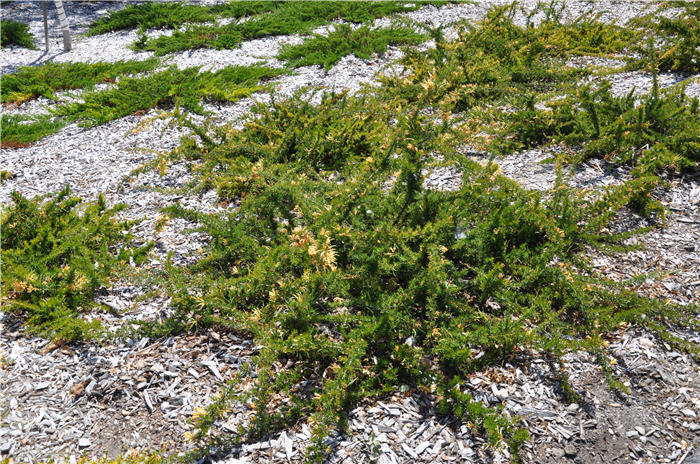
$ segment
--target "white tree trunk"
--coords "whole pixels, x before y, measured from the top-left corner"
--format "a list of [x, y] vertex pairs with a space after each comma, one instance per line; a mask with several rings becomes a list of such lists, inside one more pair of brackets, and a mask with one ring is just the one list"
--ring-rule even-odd
[[47, 1], [49, 0], [42, 0], [43, 12], [44, 31], [45, 33], [45, 47], [46, 51], [49, 51], [49, 39], [47, 11]]
[[69, 27], [68, 22], [63, 5], [62, 0], [54, 0], [58, 15], [59, 20], [63, 34], [64, 48], [65, 51], [70, 51], [72, 47], [71, 44], [71, 39]]

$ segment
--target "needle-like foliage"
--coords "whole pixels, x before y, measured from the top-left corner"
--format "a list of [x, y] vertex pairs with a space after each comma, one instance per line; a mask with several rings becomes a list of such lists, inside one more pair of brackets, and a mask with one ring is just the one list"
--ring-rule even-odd
[[98, 288], [107, 284], [114, 270], [130, 260], [138, 260], [149, 247], [137, 249], [128, 246], [130, 237], [124, 234], [132, 223], [115, 220], [114, 216], [126, 205], [108, 208], [101, 195], [96, 202], [82, 205], [80, 199], [71, 197], [67, 187], [53, 198], [45, 202], [38, 198], [29, 200], [16, 192], [12, 194], [12, 205], [2, 212], [0, 220], [2, 269], [1, 294], [3, 311], [14, 313], [26, 319], [26, 325], [31, 331], [50, 338], [66, 341], [99, 337], [103, 329], [98, 320], [88, 321], [81, 316], [95, 306], [94, 297]]
[[[602, 246], [620, 239], [601, 231], [634, 194], [647, 187], [643, 180], [611, 188], [592, 200], [561, 184], [550, 196], [528, 191], [498, 174], [494, 165], [482, 166], [450, 150], [448, 126], [432, 124], [420, 109], [435, 96], [428, 89], [417, 106], [407, 107], [369, 97], [328, 96], [316, 107], [298, 99], [257, 108], [257, 117], [242, 130], [228, 131], [224, 142], [187, 143], [177, 154], [197, 161], [201, 186], [217, 188], [221, 198], [238, 206], [224, 218], [173, 207], [166, 213], [200, 222], [213, 241], [204, 258], [185, 272], [173, 270], [172, 290], [178, 313], [163, 328], [166, 332], [219, 325], [250, 334], [263, 349], [256, 361], [257, 378], [248, 396], [235, 396], [237, 382], [222, 398], [251, 400], [257, 413], [248, 437], [260, 437], [309, 416], [315, 442], [307, 457], [320, 460], [325, 451], [324, 439], [330, 430], [344, 428], [346, 413], [362, 398], [382, 395], [403, 385], [442, 392], [445, 411], [468, 419], [498, 444], [504, 439], [515, 448], [525, 437], [513, 421], [478, 403], [461, 389], [460, 376], [510, 358], [523, 349], [541, 350], [556, 356], [568, 349], [600, 350], [605, 336], [622, 322], [647, 321], [650, 328], [660, 321], [683, 320], [687, 311], [642, 298], [598, 277], [579, 273], [589, 269], [581, 253], [585, 246]], [[443, 163], [462, 172], [462, 187], [455, 191], [436, 191], [423, 188], [426, 172]], [[217, 402], [202, 424], [202, 435], [227, 407]]]
[[10, 20], [2, 20], [0, 23], [0, 46], [5, 47], [15, 45], [30, 49], [36, 49], [34, 42], [34, 36], [29, 31], [29, 27], [27, 24]]
[[427, 35], [416, 32], [414, 27], [403, 26], [375, 29], [365, 26], [354, 28], [349, 25], [338, 25], [326, 35], [316, 35], [300, 44], [283, 46], [277, 58], [288, 61], [291, 66], [296, 67], [312, 65], [322, 65], [327, 71], [346, 55], [353, 54], [360, 58], [369, 59], [372, 54], [386, 52], [388, 45], [414, 45], [427, 39]]

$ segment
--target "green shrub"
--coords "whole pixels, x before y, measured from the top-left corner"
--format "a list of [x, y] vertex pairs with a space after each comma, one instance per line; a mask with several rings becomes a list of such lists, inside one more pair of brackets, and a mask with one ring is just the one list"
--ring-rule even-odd
[[685, 169], [695, 167], [700, 159], [700, 110], [697, 98], [690, 99], [686, 96], [684, 86], [660, 91], [655, 76], [652, 92], [638, 99], [631, 92], [622, 98], [611, 95], [609, 82], [595, 89], [588, 85], [562, 99], [552, 102], [548, 110], [536, 110], [532, 107], [510, 116], [510, 123], [498, 139], [497, 145], [511, 151], [550, 141], [562, 142], [581, 149], [577, 156], [576, 162], [593, 157], [606, 159], [616, 164], [626, 164], [634, 167], [633, 173], [642, 176], [656, 173], [663, 170], [673, 170], [679, 172]]
[[355, 29], [348, 25], [338, 25], [327, 36], [317, 35], [297, 45], [286, 45], [282, 47], [278, 56], [279, 59], [288, 61], [291, 66], [296, 67], [312, 65], [322, 65], [327, 71], [344, 56], [351, 54], [364, 59], [369, 59], [372, 54], [385, 52], [388, 45], [410, 45], [419, 43], [427, 39], [426, 35], [417, 32], [411, 27], [394, 27], [383, 29], [375, 29], [365, 26]]
[[314, 28], [337, 19], [342, 19], [355, 23], [366, 22], [379, 17], [401, 12], [412, 11], [428, 3], [439, 4], [443, 2], [415, 2], [410, 6], [404, 2], [388, 1], [363, 2], [359, 1], [287, 1], [267, 13], [239, 23], [235, 22], [222, 26], [209, 26], [193, 25], [182, 31], [176, 31], [170, 36], [163, 36], [149, 40], [142, 48], [153, 51], [159, 56], [181, 50], [207, 47], [212, 48], [224, 49], [237, 47], [242, 40], [248, 40], [268, 36], [308, 33]]
[[107, 208], [102, 196], [94, 203], [81, 205], [81, 199], [69, 197], [70, 191], [67, 187], [48, 202], [43, 202], [38, 198], [30, 200], [15, 191], [12, 195], [13, 204], [3, 211], [0, 223], [2, 229], [1, 248], [3, 269], [1, 286], [3, 311], [19, 314], [26, 319], [26, 324], [31, 331], [50, 338], [67, 341], [98, 337], [102, 331], [99, 321], [88, 322], [80, 316], [94, 306], [93, 298], [97, 289], [107, 284], [114, 270], [126, 260], [137, 259], [145, 253], [147, 247], [135, 250], [127, 247], [129, 236], [124, 234], [131, 224], [127, 222], [114, 220], [114, 215], [125, 207]]
[[[199, 72], [199, 68], [190, 68], [183, 70], [173, 67], [160, 72], [140, 77], [122, 76], [113, 88], [99, 91], [88, 91], [82, 95], [83, 101], [60, 105], [51, 109], [51, 115], [31, 116], [2, 116], [3, 127], [2, 140], [5, 147], [23, 147], [59, 130], [70, 122], [78, 121], [84, 128], [100, 125], [116, 119], [162, 106], [178, 106], [200, 114], [203, 110], [201, 100], [236, 101], [264, 88], [264, 81], [285, 73], [284, 69], [276, 69], [260, 66], [232, 66], [213, 72]], [[44, 75], [48, 68], [36, 74], [26, 71], [33, 77], [23, 81], [16, 78], [11, 81], [12, 88], [20, 90], [8, 94], [8, 98], [30, 98], [34, 92], [48, 94], [70, 82], [80, 85], [90, 86], [97, 82], [105, 80], [115, 70], [108, 66], [104, 69], [87, 64], [90, 74], [79, 81], [72, 81], [65, 76], [72, 75], [80, 66], [73, 67], [63, 78], [59, 73], [56, 79], [42, 83], [37, 77]], [[149, 64], [127, 63], [118, 67], [123, 73], [127, 69], [145, 68], [157, 64], [154, 60]], [[58, 69], [66, 69], [61, 65]]]
[[36, 116], [24, 115], [2, 115], [2, 148], [23, 148], [47, 136], [56, 132], [65, 126], [66, 122], [59, 118], [53, 118], [48, 115], [40, 115]]
[[[601, 232], [620, 208], [648, 185], [642, 180], [607, 189], [594, 201], [561, 183], [550, 196], [526, 190], [497, 174], [495, 165], [482, 166], [450, 150], [451, 137], [447, 125], [435, 126], [423, 112], [425, 102], [408, 108], [371, 97], [326, 96], [317, 108], [297, 99], [257, 108], [257, 117], [240, 130], [219, 131], [225, 142], [186, 143], [176, 156], [194, 158], [202, 188], [216, 187], [222, 199], [236, 202], [238, 209], [224, 217], [173, 207], [166, 214], [198, 221], [213, 240], [203, 259], [186, 271], [171, 269], [173, 301], [178, 313], [161, 329], [167, 332], [220, 325], [249, 333], [263, 349], [255, 361], [257, 380], [248, 397], [235, 396], [236, 380], [201, 424], [201, 437], [233, 398], [251, 400], [257, 413], [249, 432], [252, 437], [270, 434], [309, 415], [315, 440], [309, 455], [320, 459], [324, 452], [323, 439], [330, 430], [345, 427], [345, 414], [361, 399], [385, 394], [403, 385], [442, 392], [445, 411], [470, 419], [496, 443], [506, 440], [516, 447], [525, 437], [516, 424], [463, 394], [459, 386], [464, 375], [504, 361], [525, 348], [546, 351], [556, 357], [568, 349], [599, 350], [604, 336], [623, 322], [682, 320], [696, 309], [677, 309], [640, 297], [591, 274], [582, 253], [586, 246], [613, 245], [620, 237]], [[449, 164], [462, 172], [463, 186], [453, 193], [423, 189], [424, 171]], [[301, 386], [311, 382], [315, 396]]]
[[118, 82], [115, 88], [97, 92], [91, 92], [84, 95], [84, 101], [61, 106], [55, 109], [54, 113], [71, 121], [78, 120], [84, 126], [96, 126], [140, 111], [144, 112], [157, 107], [177, 105], [198, 113], [203, 111], [201, 104], [202, 98], [231, 101], [245, 97], [262, 88], [259, 81], [280, 75], [284, 70], [258, 66], [239, 67], [233, 66], [214, 72], [199, 72], [199, 68], [189, 68], [182, 70], [172, 67], [160, 72], [143, 77], [135, 78], [125, 77]]
[[34, 42], [34, 36], [29, 31], [29, 26], [26, 24], [10, 20], [0, 20], [0, 27], [1, 32], [0, 37], [0, 46], [5, 47], [12, 45], [16, 45], [30, 49], [36, 49]]
[[34, 67], [24, 67], [13, 73], [4, 75], [0, 96], [0, 102], [18, 104], [42, 96], [46, 98], [55, 99], [55, 92], [63, 90], [80, 89], [90, 89], [99, 83], [114, 82], [118, 76], [142, 73], [154, 70], [159, 63], [155, 58], [143, 61], [136, 61], [108, 63], [48, 63]]
[[[641, 29], [643, 35], [657, 45], [651, 48], [651, 53], [648, 47], [638, 46], [637, 51], [646, 57], [638, 64], [650, 66], [654, 69], [666, 71], [678, 71], [696, 74], [700, 71], [700, 0], [684, 1], [673, 0], [661, 2], [654, 13], [633, 20], [631, 24]], [[643, 40], [638, 41], [643, 44], [647, 41]]]
[[463, 24], [458, 31], [458, 38], [453, 41], [446, 41], [440, 29], [431, 32], [437, 44], [434, 49], [426, 51], [415, 50], [407, 54], [402, 63], [406, 68], [406, 75], [384, 80], [387, 91], [412, 101], [422, 97], [427, 92], [431, 93], [433, 101], [450, 111], [463, 112], [485, 104], [493, 105], [519, 106], [534, 96], [560, 89], [581, 77], [586, 71], [565, 67], [563, 59], [572, 55], [587, 54], [608, 54], [621, 51], [629, 44], [634, 34], [628, 30], [614, 25], [600, 23], [597, 16], [583, 16], [571, 24], [561, 21], [559, 11], [551, 7], [538, 7], [526, 13], [528, 19], [543, 13], [542, 22], [536, 27], [528, 20], [525, 26], [517, 25], [513, 19], [518, 10], [517, 3], [492, 8], [478, 25]]
[[239, 18], [269, 11], [278, 8], [281, 2], [273, 1], [236, 1], [211, 6], [189, 5], [176, 2], [156, 2], [151, 1], [141, 4], [132, 4], [121, 10], [115, 11], [91, 24], [89, 34], [94, 35], [126, 29], [138, 29], [142, 31], [155, 28], [164, 28], [175, 29], [187, 23], [198, 23], [215, 21], [220, 16], [226, 17]]

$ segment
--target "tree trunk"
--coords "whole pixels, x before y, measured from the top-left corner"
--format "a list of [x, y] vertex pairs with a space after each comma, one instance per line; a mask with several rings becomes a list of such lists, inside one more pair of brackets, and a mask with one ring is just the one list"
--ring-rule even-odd
[[42, 0], [43, 12], [44, 31], [45, 33], [45, 47], [46, 51], [49, 51], [49, 34], [48, 29], [47, 8], [47, 1], [49, 0]]
[[64, 51], [69, 51], [72, 49], [70, 32], [68, 22], [63, 5], [62, 0], [54, 0], [58, 15], [59, 20], [63, 35], [64, 47]]

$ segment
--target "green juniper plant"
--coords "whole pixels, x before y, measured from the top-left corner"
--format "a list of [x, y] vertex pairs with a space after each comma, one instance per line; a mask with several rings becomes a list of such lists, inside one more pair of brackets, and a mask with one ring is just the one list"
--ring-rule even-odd
[[3, 114], [1, 123], [2, 133], [2, 148], [23, 148], [59, 130], [66, 125], [65, 121], [59, 118], [53, 118], [49, 115], [9, 115]]
[[90, 25], [89, 35], [94, 35], [126, 29], [138, 29], [143, 32], [148, 29], [177, 28], [185, 24], [211, 22], [221, 17], [234, 18], [239, 18], [267, 12], [279, 8], [282, 2], [274, 1], [262, 1], [228, 2], [210, 6], [194, 5], [189, 5], [178, 2], [160, 2], [151, 1], [143, 3], [132, 4], [121, 10], [114, 11]]
[[583, 16], [572, 23], [564, 23], [556, 9], [541, 6], [525, 13], [529, 19], [538, 13], [544, 13], [544, 19], [536, 26], [530, 22], [522, 26], [515, 23], [514, 16], [519, 11], [517, 3], [492, 8], [478, 25], [461, 24], [457, 40], [446, 40], [441, 29], [431, 31], [437, 47], [427, 51], [412, 50], [401, 60], [405, 68], [404, 74], [384, 79], [385, 92], [413, 101], [427, 89], [433, 89], [435, 103], [452, 112], [464, 112], [483, 105], [520, 106], [536, 95], [550, 93], [560, 89], [584, 75], [586, 71], [565, 66], [563, 60], [568, 57], [581, 54], [607, 54], [619, 52], [628, 46], [634, 35], [625, 28], [598, 22], [596, 17]]
[[291, 66], [296, 67], [312, 65], [322, 65], [327, 71], [344, 56], [351, 54], [364, 59], [369, 59], [372, 54], [386, 52], [388, 45], [414, 45], [426, 40], [427, 36], [416, 32], [414, 27], [402, 26], [397, 25], [389, 28], [374, 29], [367, 26], [355, 28], [349, 25], [342, 24], [337, 26], [326, 35], [316, 35], [300, 44], [296, 45], [286, 45], [281, 48], [278, 58], [287, 61]]
[[[656, 69], [663, 71], [677, 71], [697, 74], [700, 70], [700, 0], [671, 0], [660, 2], [654, 12], [632, 20], [630, 24], [640, 30], [641, 39], [637, 42], [643, 45], [637, 47], [636, 51], [646, 57], [637, 62], [639, 68], [651, 63]], [[649, 48], [644, 46], [647, 41], [642, 38], [651, 39], [655, 44], [650, 53]]]
[[[508, 442], [514, 451], [527, 435], [512, 421], [463, 392], [461, 379], [470, 373], [508, 360], [523, 350], [536, 349], [557, 356], [569, 349], [598, 350], [607, 334], [624, 322], [637, 322], [660, 334], [654, 324], [692, 321], [697, 309], [680, 309], [639, 296], [593, 274], [582, 253], [586, 246], [605, 247], [623, 238], [601, 232], [614, 216], [645, 185], [640, 181], [614, 186], [592, 199], [560, 182], [551, 196], [526, 190], [498, 174], [495, 165], [483, 166], [453, 151], [449, 124], [435, 124], [423, 111], [435, 96], [428, 89], [414, 106], [373, 96], [325, 96], [317, 107], [297, 98], [256, 108], [256, 115], [242, 130], [219, 131], [223, 140], [188, 141], [172, 157], [191, 159], [202, 188], [216, 188], [222, 200], [235, 203], [237, 209], [223, 216], [171, 207], [166, 214], [197, 221], [213, 240], [201, 261], [187, 269], [170, 268], [173, 278], [170, 289], [177, 312], [160, 333], [216, 326], [246, 332], [262, 347], [254, 362], [257, 379], [238, 378], [210, 409], [199, 430], [203, 439], [213, 422], [224, 415], [231, 401], [245, 400], [257, 413], [244, 439], [258, 438], [307, 418], [314, 436], [306, 458], [320, 462], [326, 451], [326, 436], [347, 426], [346, 414], [359, 400], [395, 391], [405, 385], [439, 393], [444, 411], [468, 420], [496, 444]], [[422, 187], [426, 171], [447, 164], [462, 171], [462, 186], [456, 191], [436, 191]]]
[[90, 92], [84, 95], [84, 101], [61, 106], [54, 109], [54, 113], [71, 121], [76, 120], [88, 127], [102, 124], [138, 111], [146, 111], [164, 105], [178, 105], [200, 114], [203, 110], [201, 105], [202, 99], [225, 101], [235, 101], [261, 89], [260, 80], [270, 79], [283, 73], [283, 70], [257, 66], [240, 67], [232, 66], [214, 72], [208, 71], [200, 72], [199, 68], [189, 68], [181, 70], [176, 67], [171, 67], [163, 71], [143, 77], [120, 79], [115, 88], [102, 91]]
[[[177, 106], [199, 114], [203, 112], [202, 101], [236, 101], [264, 88], [267, 81], [288, 71], [262, 66], [231, 66], [215, 71], [202, 71], [198, 68], [188, 68], [183, 70], [173, 67], [155, 73], [138, 76], [126, 75], [135, 72], [145, 72], [156, 67], [158, 61], [153, 59], [142, 62], [130, 62], [87, 64], [49, 64], [34, 68], [23, 68], [18, 74], [11, 74], [3, 78], [3, 101], [19, 103], [40, 95], [54, 99], [57, 90], [72, 88], [85, 88], [86, 92], [81, 95], [82, 101], [50, 107], [50, 115], [32, 116], [3, 115], [3, 144], [8, 147], [18, 147], [25, 146], [59, 130], [67, 124], [76, 121], [83, 126], [91, 127], [139, 112], [144, 112], [160, 106]], [[113, 87], [100, 90], [88, 90], [100, 82], [115, 82]]]
[[547, 109], [536, 109], [532, 107], [510, 115], [502, 136], [494, 143], [494, 147], [508, 151], [529, 147], [550, 141], [561, 142], [581, 149], [577, 152], [575, 161], [593, 157], [604, 158], [613, 163], [633, 165], [633, 174], [640, 176], [652, 175], [663, 170], [673, 170], [679, 172], [696, 166], [700, 158], [700, 111], [698, 99], [686, 97], [684, 85], [660, 91], [655, 73], [651, 93], [636, 98], [633, 90], [624, 96], [616, 97], [610, 92], [610, 84], [606, 82], [597, 87], [585, 86], [561, 99], [550, 102]]
[[[91, 127], [139, 112], [145, 112], [160, 106], [174, 106], [198, 113], [203, 113], [202, 101], [235, 101], [265, 88], [265, 81], [285, 73], [285, 69], [275, 69], [262, 66], [230, 66], [214, 72], [209, 71], [201, 72], [197, 67], [180, 70], [174, 67], [145, 76], [121, 76], [112, 88], [88, 91], [81, 95], [82, 101], [59, 105], [50, 109], [50, 115], [31, 116], [23, 115], [2, 115], [2, 142], [4, 147], [24, 147], [59, 130], [67, 124], [76, 121], [82, 126]], [[136, 70], [145, 70], [156, 65], [156, 59], [141, 63], [117, 63], [116, 69], [104, 64], [92, 65], [75, 64], [42, 66], [36, 72], [26, 68], [17, 75], [9, 75], [10, 90], [2, 96], [10, 101], [20, 102], [39, 95], [52, 96], [55, 91], [68, 86], [89, 88], [98, 82], [109, 81], [113, 75]], [[42, 83], [39, 78], [48, 73], [50, 67], [58, 72]], [[77, 81], [67, 76], [80, 77]], [[82, 74], [80, 69], [87, 72]]]
[[125, 205], [108, 208], [102, 195], [94, 203], [82, 204], [80, 199], [71, 197], [68, 186], [50, 200], [28, 199], [15, 191], [12, 195], [12, 204], [1, 212], [0, 226], [2, 230], [1, 245], [2, 269], [1, 294], [3, 311], [16, 314], [23, 318], [30, 331], [54, 339], [68, 341], [101, 337], [103, 330], [98, 320], [89, 322], [81, 316], [96, 305], [93, 299], [98, 288], [107, 284], [114, 271], [131, 260], [141, 260], [149, 246], [138, 248], [129, 245], [130, 236], [125, 234], [131, 223], [113, 218]]
[[241, 41], [268, 36], [307, 33], [314, 28], [338, 19], [342, 19], [354, 23], [368, 22], [376, 18], [402, 12], [412, 11], [428, 3], [439, 4], [444, 2], [415, 2], [411, 4], [393, 1], [376, 1], [372, 2], [352, 1], [316, 1], [310, 2], [288, 1], [280, 4], [267, 13], [255, 16], [244, 22], [233, 22], [222, 26], [194, 24], [187, 27], [183, 30], [177, 30], [170, 36], [162, 36], [149, 40], [143, 49], [154, 51], [157, 55], [161, 55], [187, 49], [206, 48], [224, 49], [238, 47]]
[[29, 31], [29, 27], [27, 24], [15, 21], [2, 19], [0, 22], [0, 45], [3, 47], [14, 45], [30, 49], [36, 49], [34, 42], [34, 37]]
[[5, 103], [21, 104], [26, 101], [42, 96], [46, 98], [55, 99], [57, 91], [77, 89], [91, 90], [96, 84], [115, 82], [118, 77], [123, 76], [148, 72], [154, 70], [159, 63], [155, 58], [142, 61], [121, 61], [113, 63], [48, 63], [38, 66], [20, 68], [17, 72], [3, 75], [3, 81], [0, 90], [0, 102]]

